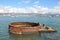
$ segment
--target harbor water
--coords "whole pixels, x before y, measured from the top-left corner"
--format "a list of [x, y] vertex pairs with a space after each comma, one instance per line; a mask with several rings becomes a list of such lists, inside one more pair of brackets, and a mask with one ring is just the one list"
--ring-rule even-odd
[[[60, 40], [60, 17], [53, 17], [41, 16], [43, 17], [37, 16], [22, 16], [16, 17], [4, 16], [0, 16], [0, 40]], [[45, 24], [45, 26], [49, 26], [55, 29], [56, 31], [57, 29], [57, 32], [51, 33], [40, 33], [26, 34], [20, 35], [10, 34], [8, 30], [9, 26], [9, 22], [10, 24], [12, 22], [34, 22], [42, 24]]]

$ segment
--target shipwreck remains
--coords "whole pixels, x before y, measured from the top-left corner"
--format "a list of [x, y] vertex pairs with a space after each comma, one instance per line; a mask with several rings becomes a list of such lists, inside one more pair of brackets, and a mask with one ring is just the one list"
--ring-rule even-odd
[[9, 32], [15, 34], [23, 34], [27, 33], [40, 32], [55, 32], [57, 31], [50, 27], [45, 27], [43, 26], [38, 23], [30, 22], [13, 22], [9, 24]]

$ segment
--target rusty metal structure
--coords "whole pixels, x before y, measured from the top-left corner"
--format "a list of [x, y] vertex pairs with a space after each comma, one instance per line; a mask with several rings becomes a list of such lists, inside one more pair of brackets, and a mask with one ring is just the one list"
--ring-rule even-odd
[[13, 22], [9, 24], [9, 32], [15, 34], [21, 34], [30, 33], [37, 32], [41, 31], [39, 32], [44, 31], [48, 31], [46, 32], [50, 31], [51, 32], [52, 31], [53, 32], [57, 31], [49, 27], [47, 28], [49, 29], [44, 29], [46, 28], [40, 25], [38, 24], [40, 23], [28, 22]]

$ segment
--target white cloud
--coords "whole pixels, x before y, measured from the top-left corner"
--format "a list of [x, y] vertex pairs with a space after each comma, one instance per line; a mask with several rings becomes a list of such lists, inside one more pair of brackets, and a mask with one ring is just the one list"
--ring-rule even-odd
[[30, 3], [30, 0], [22, 0], [16, 3], [21, 5], [23, 4], [27, 4]]
[[38, 6], [34, 7], [37, 9], [38, 13], [43, 13], [44, 14], [48, 12], [48, 8], [40, 6]]
[[58, 2], [58, 4], [53, 8], [48, 11], [51, 13], [56, 13], [60, 14], [60, 2]]
[[39, 6], [40, 5], [38, 0], [32, 3], [34, 6]]
[[0, 6], [0, 13], [39, 13], [43, 14], [48, 13], [60, 13], [60, 4], [59, 6], [60, 2], [59, 4], [51, 9], [41, 6], [35, 5], [37, 6], [32, 7], [20, 8], [13, 7], [9, 6]]
[[29, 3], [31, 1], [29, 0], [23, 0], [23, 3]]
[[21, 4], [21, 2], [17, 2], [17, 4]]
[[60, 5], [60, 2], [58, 2], [58, 5]]
[[45, 12], [49, 9], [47, 8], [46, 8], [39, 6], [32, 7], [22, 8], [17, 8], [9, 6], [3, 6], [1, 7], [0, 5], [0, 13], [47, 13]]
[[35, 5], [40, 3], [38, 2], [40, 1], [36, 1], [32, 4], [36, 4]]

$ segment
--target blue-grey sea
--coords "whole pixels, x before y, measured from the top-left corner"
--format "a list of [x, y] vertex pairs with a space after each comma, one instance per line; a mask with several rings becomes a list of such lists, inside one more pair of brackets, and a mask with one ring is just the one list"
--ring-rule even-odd
[[[0, 16], [0, 40], [60, 40], [60, 17], [53, 17], [41, 16], [43, 17], [39, 16], [24, 16], [14, 17], [4, 16]], [[44, 25], [49, 26], [57, 30], [57, 32], [51, 33], [36, 33], [32, 34], [20, 35], [10, 34], [8, 31], [9, 23], [11, 23], [12, 22], [34, 22], [42, 24], [46, 24]]]

